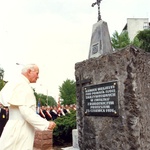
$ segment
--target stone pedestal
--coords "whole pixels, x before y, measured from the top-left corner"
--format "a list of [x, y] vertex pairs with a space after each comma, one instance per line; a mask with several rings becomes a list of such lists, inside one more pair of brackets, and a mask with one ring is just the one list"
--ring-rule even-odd
[[72, 132], [72, 138], [73, 146], [69, 147], [62, 148], [62, 150], [81, 150], [79, 149], [78, 140], [78, 129], [73, 129]]
[[94, 24], [93, 26], [91, 40], [89, 54], [89, 58], [97, 57], [104, 54], [112, 53], [113, 51], [111, 44], [111, 42], [108, 28], [107, 23], [102, 20], [100, 20], [100, 21]]
[[53, 131], [47, 130], [49, 131], [36, 131], [35, 133], [34, 146], [34, 150], [53, 150]]
[[78, 140], [78, 129], [73, 129], [72, 132], [73, 146], [73, 148], [75, 148], [79, 149]]
[[[76, 83], [77, 107], [77, 117], [78, 135], [79, 148], [82, 150], [150, 150], [150, 83], [150, 53], [147, 53], [137, 48], [138, 47], [129, 46], [125, 48], [110, 54], [105, 55], [89, 59], [75, 64], [75, 71]], [[112, 95], [114, 91], [112, 90], [113, 86], [108, 86], [97, 88], [97, 85], [105, 83], [109, 83], [111, 81], [117, 81], [118, 89], [116, 92], [118, 96], [111, 101], [116, 102], [117, 100], [118, 106], [118, 116], [106, 116], [106, 112], [107, 108], [112, 108], [113, 102], [112, 104], [110, 100]], [[86, 109], [87, 103], [94, 114], [86, 115]], [[95, 89], [91, 88], [92, 90], [87, 91], [88, 87], [92, 86], [96, 86]], [[103, 108], [104, 112], [97, 112]], [[114, 112], [110, 113], [113, 114]]]

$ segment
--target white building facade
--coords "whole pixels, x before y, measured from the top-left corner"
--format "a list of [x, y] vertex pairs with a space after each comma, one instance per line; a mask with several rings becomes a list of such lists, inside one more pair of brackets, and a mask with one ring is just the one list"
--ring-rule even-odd
[[150, 26], [149, 19], [147, 18], [127, 18], [127, 23], [124, 28], [123, 31], [126, 30], [128, 31], [128, 36], [129, 34], [130, 41], [133, 41], [134, 37], [138, 34], [139, 31], [144, 31], [142, 30], [150, 28]]

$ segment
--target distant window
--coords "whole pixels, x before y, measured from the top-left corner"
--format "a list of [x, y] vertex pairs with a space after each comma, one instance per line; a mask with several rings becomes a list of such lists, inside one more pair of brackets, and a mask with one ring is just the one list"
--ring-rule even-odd
[[143, 29], [148, 29], [149, 27], [149, 23], [148, 22], [144, 22], [143, 27]]

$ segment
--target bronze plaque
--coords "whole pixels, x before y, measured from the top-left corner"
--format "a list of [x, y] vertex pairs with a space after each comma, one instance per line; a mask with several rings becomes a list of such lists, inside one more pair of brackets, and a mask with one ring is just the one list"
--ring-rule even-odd
[[92, 116], [113, 116], [111, 117], [119, 116], [118, 107], [118, 86], [117, 81], [113, 81], [105, 83], [89, 86], [84, 87], [84, 103], [85, 115]]

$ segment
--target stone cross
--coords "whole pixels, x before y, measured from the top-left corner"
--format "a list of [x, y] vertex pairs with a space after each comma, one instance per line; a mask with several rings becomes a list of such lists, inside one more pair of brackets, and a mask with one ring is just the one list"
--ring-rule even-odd
[[100, 2], [103, 0], [98, 0], [90, 6], [94, 7], [97, 3], [98, 7], [98, 21], [102, 20], [101, 19], [100, 10]]
[[90, 85], [92, 81], [90, 80], [92, 79], [82, 79], [82, 75], [80, 73], [79, 78], [80, 79], [76, 79], [77, 81], [76, 82], [76, 86], [79, 86], [79, 91], [80, 89], [79, 94], [80, 94], [79, 97], [79, 105], [82, 106], [82, 86], [84, 86], [84, 85], [89, 83]]

